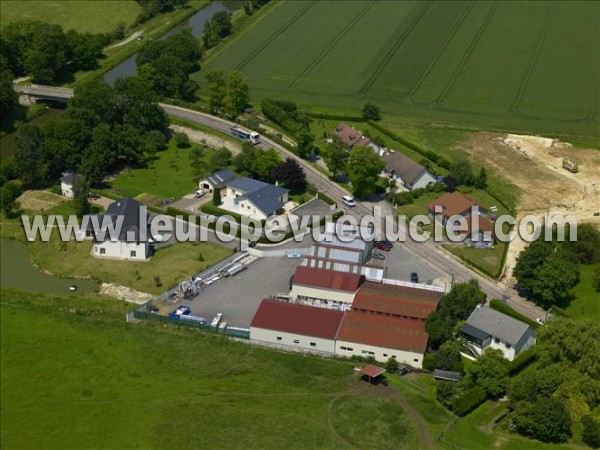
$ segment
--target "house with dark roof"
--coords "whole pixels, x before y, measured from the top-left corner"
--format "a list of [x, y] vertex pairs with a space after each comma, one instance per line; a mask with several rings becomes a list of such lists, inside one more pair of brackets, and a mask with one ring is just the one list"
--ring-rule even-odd
[[71, 171], [62, 173], [61, 179], [60, 177], [62, 195], [68, 198], [74, 198], [74, 186], [79, 182], [83, 180], [83, 177], [80, 175]]
[[355, 147], [374, 145], [369, 138], [363, 135], [361, 131], [357, 129], [346, 124], [338, 124], [335, 128], [335, 134], [342, 143], [350, 149], [352, 149]]
[[335, 341], [344, 313], [339, 311], [283, 302], [272, 300], [263, 300], [260, 305], [250, 325], [250, 340], [254, 343], [283, 349], [307, 352], [333, 356], [335, 352]]
[[264, 220], [273, 215], [280, 214], [284, 205], [288, 200], [288, 190], [278, 186], [266, 183], [246, 177], [242, 177], [230, 181], [226, 183], [226, 194], [222, 198], [222, 203], [221, 208], [241, 215], [246, 216], [260, 220]]
[[231, 169], [225, 169], [214, 173], [204, 179], [199, 181], [199, 189], [211, 193], [213, 193], [215, 189], [221, 189], [225, 187], [227, 183], [235, 179], [236, 175]]
[[426, 168], [405, 155], [394, 151], [382, 157], [385, 163], [383, 175], [396, 181], [400, 185], [410, 190], [424, 188], [435, 183], [437, 178]]
[[352, 304], [356, 292], [364, 281], [364, 276], [359, 274], [326, 270], [303, 266], [298, 266], [292, 278], [292, 287], [290, 295], [292, 299], [304, 302], [316, 303], [320, 306], [343, 308], [343, 305], [348, 305]]
[[[475, 241], [475, 235], [479, 241], [490, 241], [493, 237], [493, 224], [487, 215], [488, 213], [487, 208], [480, 205], [474, 200], [461, 192], [456, 191], [444, 193], [442, 196], [428, 204], [428, 211], [430, 216], [444, 225], [451, 219], [458, 219], [461, 217], [466, 219], [466, 227], [463, 234]], [[457, 233], [464, 230], [457, 230]]]
[[[111, 204], [104, 213], [89, 216], [87, 235], [93, 240], [92, 255], [101, 258], [128, 260], [147, 260], [151, 254], [150, 245], [148, 241], [150, 236], [149, 223], [150, 219], [145, 205], [129, 197], [125, 197]], [[99, 226], [94, 230], [93, 222]]]
[[471, 314], [460, 330], [461, 337], [466, 341], [471, 354], [464, 352], [465, 356], [472, 359], [481, 355], [487, 348], [499, 349], [510, 362], [522, 352], [536, 344], [536, 333], [534, 328], [527, 324], [486, 306], [478, 306]]

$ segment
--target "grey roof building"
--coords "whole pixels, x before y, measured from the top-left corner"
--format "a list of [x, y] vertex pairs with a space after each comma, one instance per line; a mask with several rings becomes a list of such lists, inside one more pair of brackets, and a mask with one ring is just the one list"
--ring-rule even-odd
[[405, 187], [409, 189], [423, 188], [430, 184], [435, 183], [435, 178], [423, 165], [419, 164], [403, 154], [395, 152], [394, 153], [390, 153], [383, 157], [385, 164], [385, 173], [392, 178], [401, 179]]
[[460, 331], [461, 336], [469, 342], [471, 350], [478, 354], [480, 354], [489, 347], [501, 350], [506, 358], [510, 360], [514, 359], [518, 354], [535, 344], [535, 330], [529, 325], [493, 309], [483, 306], [479, 306], [473, 311]]
[[199, 182], [199, 188], [212, 192], [215, 188], [220, 189], [224, 187], [231, 180], [235, 179], [236, 175], [234, 171], [230, 169], [225, 169], [214, 173]]
[[[146, 206], [130, 197], [124, 197], [111, 204], [104, 213], [97, 214], [99, 225], [105, 225], [102, 229], [107, 230], [115, 224], [116, 227], [121, 217], [122, 222], [119, 232], [118, 240], [125, 242], [137, 242], [148, 239], [149, 235], [148, 228], [150, 217], [146, 214], [145, 219], [141, 211], [146, 211]], [[92, 224], [90, 220], [88, 223], [88, 231], [91, 231]], [[142, 230], [140, 228], [140, 222], [144, 223], [146, 228]], [[107, 231], [103, 241], [110, 239]], [[99, 240], [95, 237], [95, 241]]]
[[276, 212], [282, 208], [284, 204], [281, 200], [282, 197], [286, 196], [289, 191], [284, 188], [266, 183], [246, 177], [241, 177], [227, 183], [227, 187], [243, 193], [242, 195], [236, 198], [236, 203], [246, 199], [250, 201], [258, 209], [264, 214], [268, 216]]

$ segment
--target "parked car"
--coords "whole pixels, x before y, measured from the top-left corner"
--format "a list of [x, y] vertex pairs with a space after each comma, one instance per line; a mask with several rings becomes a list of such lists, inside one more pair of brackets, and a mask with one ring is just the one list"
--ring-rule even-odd
[[344, 195], [342, 198], [343, 203], [350, 207], [352, 207], [356, 206], [356, 202], [354, 198], [352, 196]]
[[383, 242], [376, 242], [375, 245], [376, 248], [383, 251], [388, 252], [390, 251], [392, 247], [384, 244]]
[[91, 200], [97, 200], [101, 198], [101, 196], [99, 194], [91, 192], [90, 193], [89, 191], [88, 196]]
[[536, 322], [541, 325], [545, 325], [545, 323], [543, 319], [541, 318], [536, 318]]
[[202, 190], [197, 190], [195, 193], [196, 198], [199, 198], [197, 199], [204, 197], [206, 194], [206, 192]]
[[385, 260], [385, 255], [380, 252], [376, 250], [373, 250], [371, 254], [371, 256], [375, 259], [381, 260]]
[[411, 275], [411, 282], [415, 283], [419, 283], [419, 277], [417, 272], [412, 272]]
[[188, 315], [192, 312], [191, 311], [190, 307], [185, 305], [181, 305], [181, 306], [177, 308], [174, 312], [174, 314], [179, 316], [182, 315]]

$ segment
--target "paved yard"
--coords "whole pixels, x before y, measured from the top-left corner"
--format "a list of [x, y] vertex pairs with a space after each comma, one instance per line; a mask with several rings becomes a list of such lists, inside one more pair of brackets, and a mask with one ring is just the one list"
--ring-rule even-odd
[[317, 215], [321, 216], [332, 215], [337, 209], [332, 210], [328, 204], [323, 201], [319, 199], [314, 199], [304, 204], [293, 210], [292, 214], [299, 216], [299, 217]]
[[192, 300], [185, 300], [185, 304], [191, 307], [193, 315], [204, 317], [210, 322], [217, 313], [221, 312], [229, 325], [245, 327], [249, 327], [251, 321], [261, 301], [278, 292], [289, 293], [289, 281], [295, 270], [296, 266], [300, 263], [300, 259], [289, 259], [285, 257], [260, 258], [249, 265], [247, 270], [233, 277], [222, 279], [203, 290], [199, 296]]
[[170, 206], [179, 210], [188, 212], [199, 213], [200, 206], [211, 201], [212, 201], [212, 194], [207, 193], [204, 197], [200, 198], [196, 198], [195, 193], [191, 193], [186, 195], [182, 198], [174, 202]]
[[449, 283], [450, 281], [446, 275], [430, 266], [424, 259], [416, 257], [413, 253], [407, 250], [402, 243], [396, 243], [390, 252], [383, 252], [386, 257], [385, 265], [387, 269], [386, 277], [406, 281], [410, 281], [410, 275], [413, 271], [418, 273], [420, 283], [431, 283], [434, 279], [438, 279], [442, 278]]

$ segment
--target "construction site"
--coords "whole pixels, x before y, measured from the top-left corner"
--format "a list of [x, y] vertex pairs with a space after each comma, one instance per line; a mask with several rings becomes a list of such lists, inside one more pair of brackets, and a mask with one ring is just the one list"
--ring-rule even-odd
[[[521, 191], [517, 202], [516, 215], [517, 221], [526, 215], [534, 215], [540, 219], [548, 214], [573, 215], [579, 223], [594, 223], [600, 226], [600, 152], [596, 150], [576, 148], [569, 143], [546, 137], [482, 132], [473, 135], [462, 147], [478, 162], [514, 184]], [[509, 246], [502, 282], [512, 283], [512, 270], [519, 254], [528, 244], [518, 237]]]

